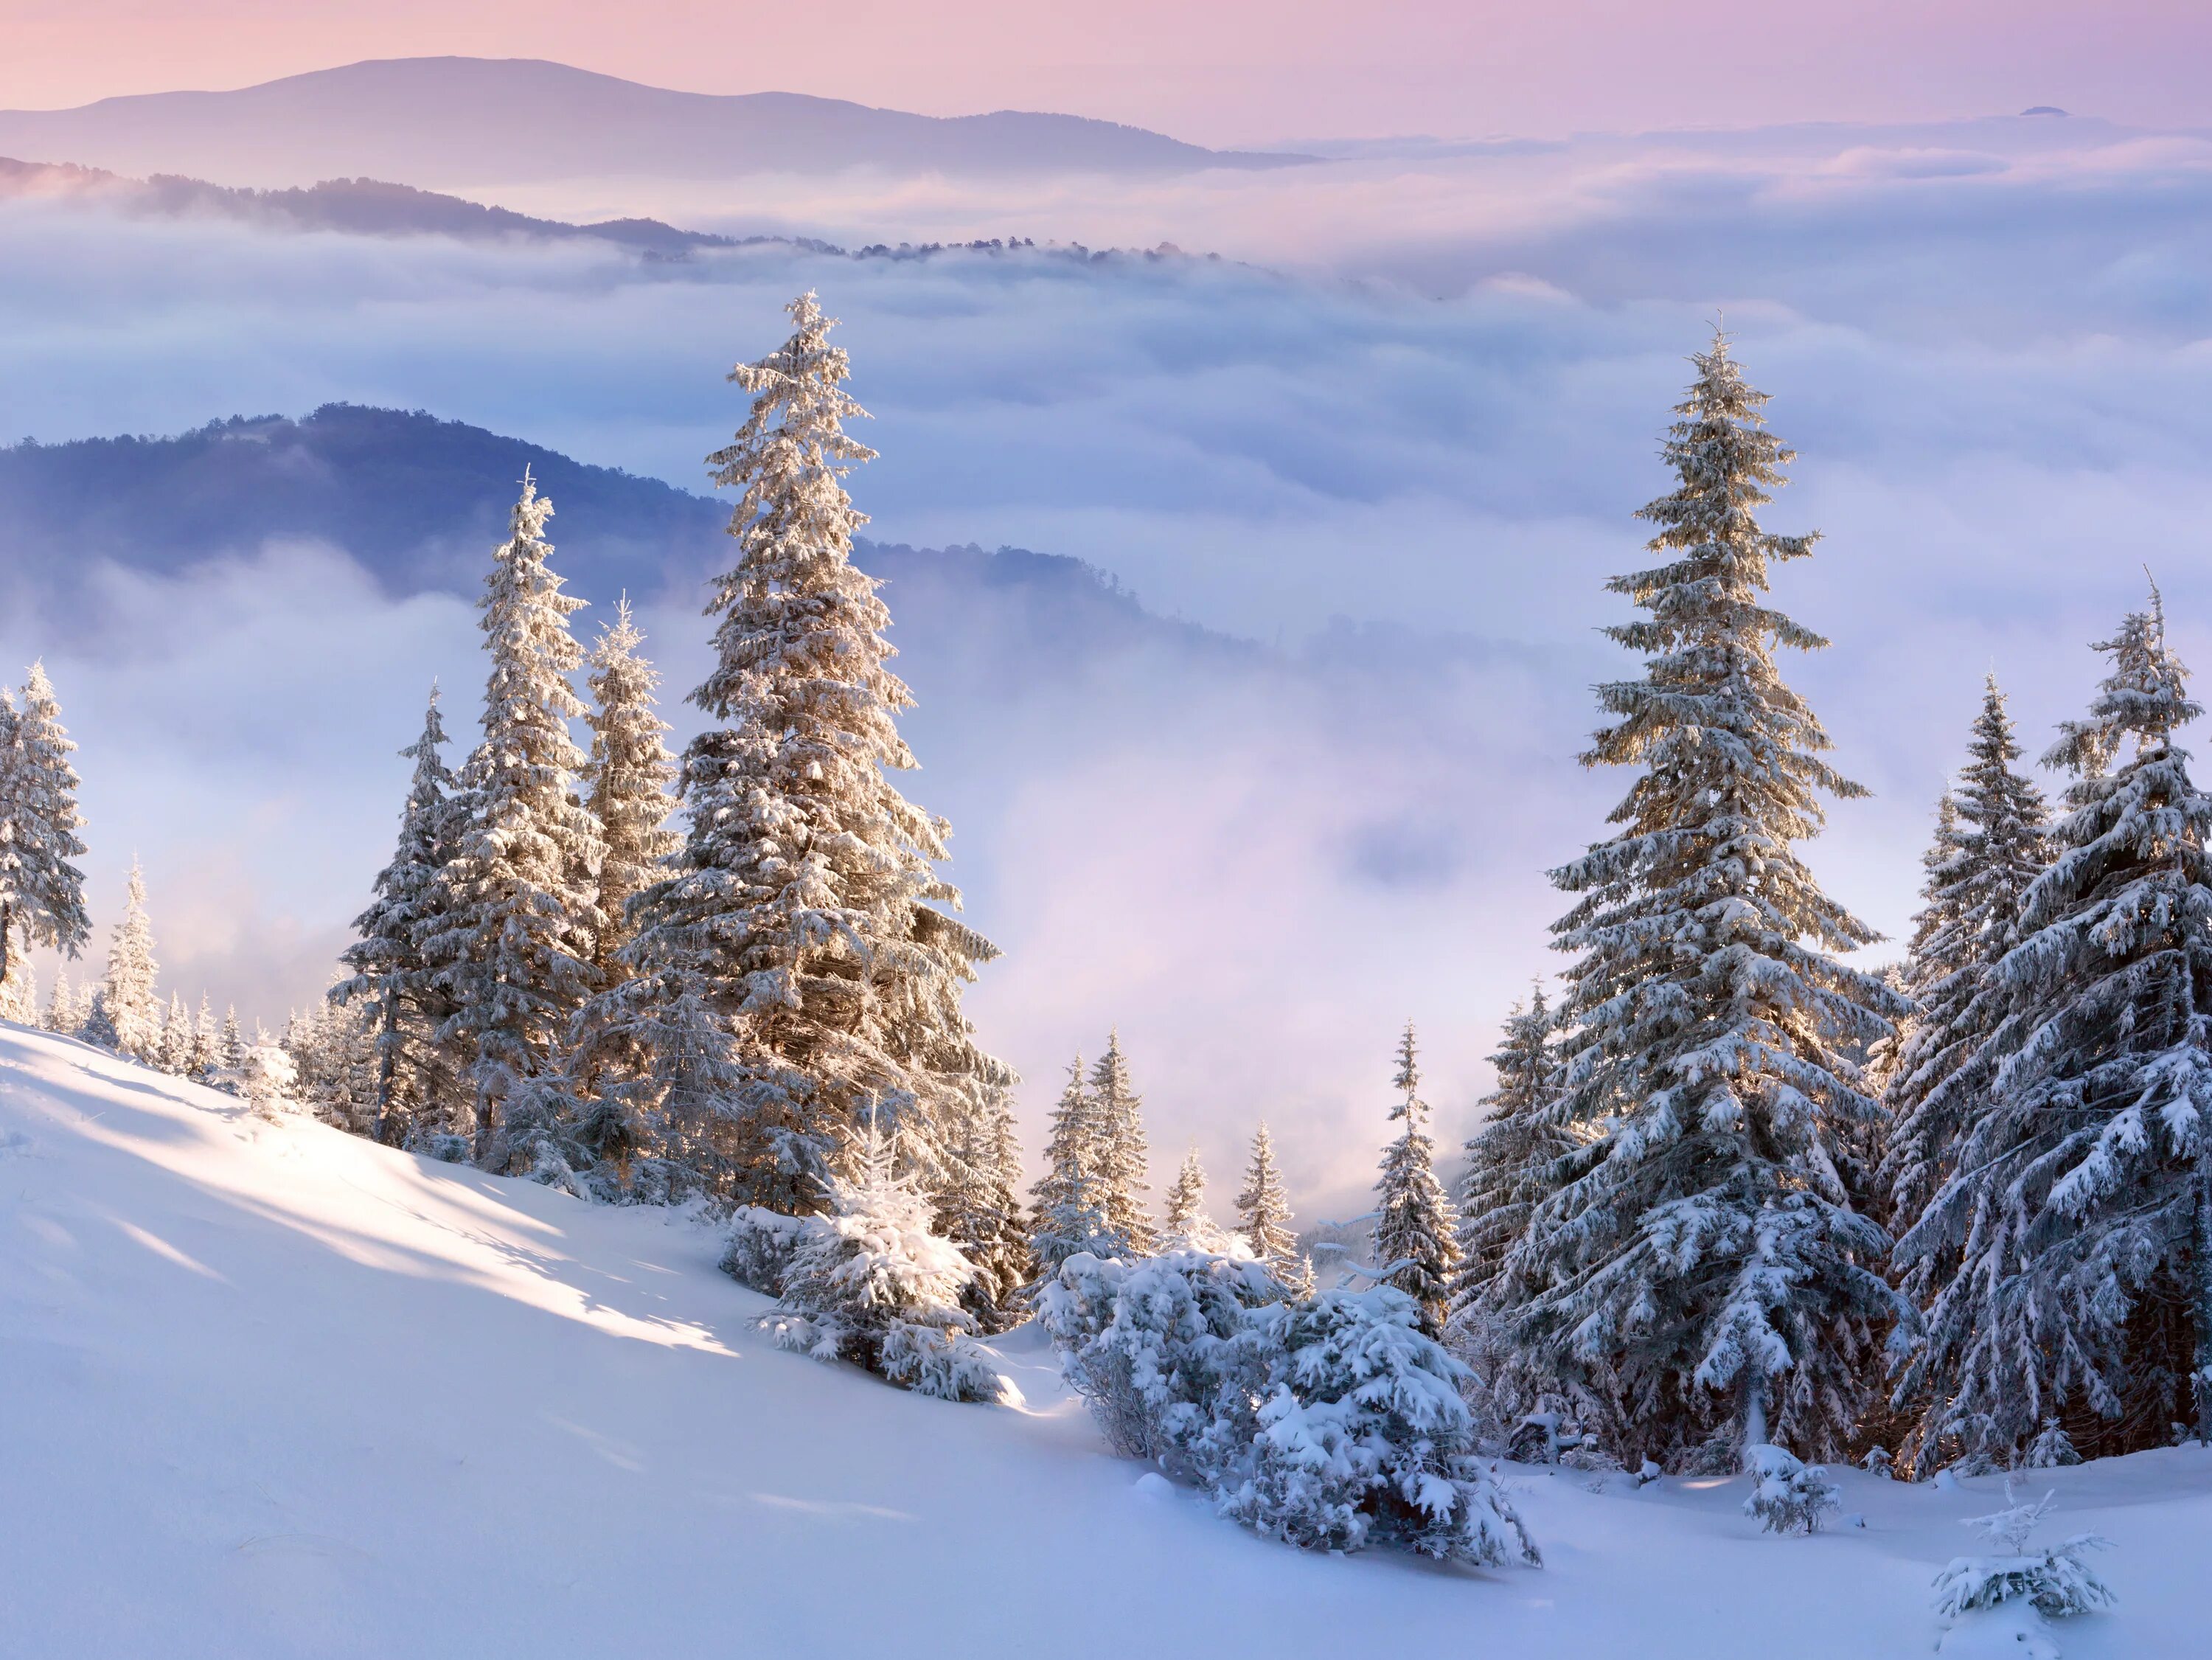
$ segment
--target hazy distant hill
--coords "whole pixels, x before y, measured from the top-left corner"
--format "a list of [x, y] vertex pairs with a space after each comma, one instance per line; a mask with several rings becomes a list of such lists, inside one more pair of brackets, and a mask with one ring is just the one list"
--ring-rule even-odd
[[[217, 556], [252, 555], [270, 541], [314, 539], [344, 549], [396, 596], [434, 590], [475, 597], [526, 465], [553, 502], [556, 566], [577, 593], [603, 605], [624, 590], [640, 597], [689, 591], [731, 559], [730, 502], [691, 495], [654, 479], [581, 463], [541, 447], [426, 414], [331, 404], [303, 418], [234, 417], [174, 437], [122, 437], [0, 448], [0, 603], [25, 598], [63, 627], [88, 622], [84, 579], [99, 562], [170, 574]], [[1157, 642], [1209, 654], [1246, 648], [1191, 626], [1157, 617], [1083, 561], [1018, 550], [939, 549], [861, 542], [858, 562], [893, 585], [900, 617], [990, 655], [1016, 642], [1044, 661]], [[985, 612], [994, 643], [978, 644]]]
[[[438, 234], [472, 240], [520, 236], [546, 240], [593, 239], [617, 243], [659, 258], [680, 258], [700, 247], [738, 246], [738, 239], [680, 229], [654, 219], [637, 217], [580, 224], [533, 216], [456, 197], [367, 178], [325, 180], [309, 186], [263, 190], [228, 187], [180, 175], [158, 173], [144, 180], [73, 163], [27, 162], [0, 155], [0, 197], [94, 197], [135, 212], [171, 216], [211, 215], [261, 223], [358, 234]], [[757, 237], [744, 242], [792, 241], [795, 240]], [[830, 245], [807, 240], [805, 246], [828, 250]]]
[[0, 112], [0, 154], [139, 173], [185, 172], [256, 185], [297, 185], [364, 173], [427, 185], [526, 182], [624, 174], [696, 179], [866, 168], [904, 174], [1162, 173], [1291, 164], [1305, 158], [1212, 151], [1132, 126], [1063, 115], [1007, 112], [943, 119], [784, 92], [716, 96], [664, 90], [540, 60], [440, 58], [369, 61], [225, 92], [176, 92], [111, 99], [70, 111]]

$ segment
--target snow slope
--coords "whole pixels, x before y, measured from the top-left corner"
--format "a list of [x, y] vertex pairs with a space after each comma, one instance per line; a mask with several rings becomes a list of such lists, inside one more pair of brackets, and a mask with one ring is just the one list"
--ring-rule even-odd
[[[1870, 1659], [1931, 1652], [1929, 1580], [1972, 1540], [1957, 1520], [1992, 1508], [1994, 1481], [1947, 1493], [1844, 1473], [1844, 1504], [1868, 1524], [1802, 1541], [1761, 1537], [1738, 1512], [1742, 1482], [1630, 1484], [1525, 1471], [1520, 1502], [1548, 1559], [1542, 1570], [1462, 1574], [1390, 1557], [1310, 1558], [1249, 1535], [1108, 1455], [1025, 1333], [1005, 1347], [1030, 1405], [1023, 1411], [937, 1404], [768, 1347], [749, 1324], [763, 1303], [714, 1272], [714, 1235], [684, 1216], [588, 1207], [534, 1187], [398, 1155], [305, 1121], [258, 1123], [235, 1102], [49, 1036], [0, 1025], [0, 1655], [119, 1657], [793, 1655], [1346, 1657], [1387, 1642], [1394, 1653]], [[2100, 1561], [2121, 1607], [2061, 1629], [2066, 1655], [2152, 1660], [2205, 1652], [2212, 1458], [2191, 1448], [2051, 1474], [2063, 1532], [2092, 1527], [2118, 1542]]]

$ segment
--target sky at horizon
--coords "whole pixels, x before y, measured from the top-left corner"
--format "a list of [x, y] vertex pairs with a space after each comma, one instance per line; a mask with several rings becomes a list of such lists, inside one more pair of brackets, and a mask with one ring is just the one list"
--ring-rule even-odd
[[1749, 125], [1783, 120], [1889, 121], [2004, 114], [2045, 104], [2137, 125], [2212, 125], [2212, 7], [2171, 0], [1865, 0], [1778, 8], [1761, 0], [1653, 5], [1632, 0], [1560, 0], [1542, 8], [1455, 0], [1381, 0], [1358, 8], [1321, 0], [1096, 0], [1088, 5], [1019, 0], [854, 0], [832, 31], [818, 12], [748, 0], [640, 0], [612, 29], [604, 6], [582, 0], [386, 0], [375, 8], [305, 0], [8, 0], [0, 108], [59, 108], [132, 93], [232, 88], [366, 58], [434, 55], [544, 58], [675, 89], [713, 93], [792, 90], [944, 116], [1012, 107], [1052, 110], [1131, 123], [1216, 146], [1424, 133], [1453, 137]]

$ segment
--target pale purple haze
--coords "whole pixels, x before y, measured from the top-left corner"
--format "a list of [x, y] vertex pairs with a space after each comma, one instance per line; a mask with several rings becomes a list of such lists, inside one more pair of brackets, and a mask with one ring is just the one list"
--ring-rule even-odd
[[374, 6], [301, 0], [10, 0], [0, 66], [0, 107], [57, 108], [130, 92], [234, 87], [360, 58], [441, 54], [556, 58], [650, 83], [701, 92], [799, 91], [941, 115], [1012, 108], [1056, 110], [1133, 123], [1212, 145], [1390, 133], [1560, 135], [1570, 131], [1811, 119], [1886, 120], [2002, 112], [2045, 103], [2161, 125], [2212, 122], [2212, 11], [2189, 0], [1820, 0], [1792, 6], [1749, 0], [1657, 5], [1633, 0], [1559, 0], [1543, 6], [1455, 0], [1093, 0], [1085, 4], [1024, 0], [860, 0], [823, 11], [757, 0], [645, 0], [615, 12], [595, 0], [386, 0]]

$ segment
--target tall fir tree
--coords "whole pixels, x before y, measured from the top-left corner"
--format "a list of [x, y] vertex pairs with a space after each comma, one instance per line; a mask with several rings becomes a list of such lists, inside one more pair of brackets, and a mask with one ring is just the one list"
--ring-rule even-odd
[[849, 365], [812, 293], [791, 303], [793, 333], [780, 349], [729, 376], [754, 400], [732, 442], [708, 459], [717, 483], [742, 492], [730, 525], [738, 556], [713, 586], [714, 666], [690, 698], [713, 723], [685, 747], [678, 778], [685, 837], [667, 875], [639, 894], [632, 915], [638, 933], [623, 957], [634, 977], [611, 995], [597, 1025], [653, 1056], [649, 1087], [662, 1136], [705, 1184], [729, 1196], [790, 1212], [818, 1212], [829, 1201], [828, 1178], [867, 1110], [880, 1110], [905, 1163], [934, 1198], [949, 1188], [941, 1132], [954, 1096], [1012, 1083], [1012, 1073], [979, 1049], [960, 1006], [964, 987], [996, 948], [951, 915], [958, 892], [938, 873], [949, 827], [905, 800], [888, 775], [916, 764], [896, 725], [912, 697], [887, 665], [889, 616], [871, 579], [850, 563], [851, 533], [864, 522], [842, 479], [873, 454], [842, 429], [864, 412], [844, 389]]
[[1415, 1028], [1409, 1019], [1401, 1035], [1392, 1082], [1401, 1097], [1390, 1110], [1390, 1119], [1402, 1128], [1385, 1152], [1376, 1187], [1378, 1201], [1372, 1231], [1374, 1256], [1385, 1280], [1414, 1300], [1424, 1332], [1432, 1337], [1441, 1335], [1461, 1255], [1457, 1239], [1458, 1216], [1434, 1171], [1434, 1146], [1427, 1128], [1428, 1106], [1420, 1098]]
[[597, 895], [600, 924], [593, 966], [601, 993], [580, 1018], [574, 1070], [578, 1095], [576, 1138], [595, 1160], [621, 1174], [650, 1137], [639, 1118], [637, 1082], [648, 1078], [653, 1059], [628, 1022], [604, 1017], [621, 1006], [606, 994], [630, 976], [623, 953], [632, 937], [631, 902], [660, 877], [681, 840], [666, 824], [673, 805], [668, 791], [677, 769], [665, 741], [669, 729], [655, 711], [659, 674], [639, 650], [643, 640], [624, 597], [611, 625], [604, 627], [590, 656], [592, 706], [586, 718], [592, 737], [586, 773], [586, 806], [599, 824], [603, 848]]
[[583, 660], [568, 620], [585, 602], [564, 593], [544, 529], [553, 508], [526, 471], [507, 541], [496, 550], [480, 609], [490, 665], [481, 739], [463, 773], [468, 816], [447, 869], [447, 907], [428, 946], [432, 981], [453, 1003], [437, 1041], [471, 1049], [476, 1159], [486, 1167], [572, 1186], [580, 1154], [568, 1137], [563, 1066], [569, 1024], [592, 987], [599, 835], [576, 789], [585, 762], [567, 723], [585, 710], [568, 679]]
[[1460, 1266], [1452, 1285], [1450, 1316], [1462, 1325], [1478, 1318], [1478, 1305], [1522, 1234], [1534, 1207], [1559, 1189], [1560, 1161], [1582, 1143], [1573, 1131], [1560, 1122], [1563, 1082], [1553, 1044], [1555, 1018], [1539, 984], [1525, 1006], [1516, 1003], [1505, 1023], [1499, 1049], [1490, 1057], [1496, 1073], [1496, 1088], [1480, 1104], [1486, 1112], [1482, 1126], [1465, 1144], [1466, 1165], [1458, 1195]]
[[1007, 1330], [1027, 1316], [1021, 1293], [1034, 1276], [1034, 1261], [1019, 1195], [1022, 1166], [1011, 1100], [1004, 1088], [993, 1088], [958, 1099], [945, 1137], [952, 1184], [937, 1202], [936, 1231], [957, 1247], [976, 1272], [961, 1294], [962, 1305], [986, 1335]]
[[1163, 1250], [1189, 1249], [1218, 1252], [1225, 1249], [1227, 1239], [1206, 1210], [1205, 1199], [1206, 1179], [1197, 1147], [1188, 1149], [1165, 1199], [1161, 1241]]
[[75, 959], [91, 934], [81, 871], [73, 861], [88, 851], [76, 833], [83, 826], [76, 800], [80, 781], [69, 757], [76, 749], [62, 725], [57, 699], [41, 662], [32, 665], [23, 691], [21, 708], [0, 691], [0, 984], [10, 980], [19, 946], [50, 946]]
[[158, 1059], [162, 1012], [156, 989], [158, 973], [151, 925], [145, 909], [146, 892], [141, 865], [135, 856], [128, 880], [125, 913], [113, 927], [100, 994], [100, 1015], [118, 1053], [149, 1065]]
[[1881, 981], [1835, 959], [1876, 936], [1823, 893], [1795, 848], [1822, 826], [1821, 794], [1863, 795], [1819, 757], [1831, 744], [1810, 709], [1778, 673], [1774, 648], [1815, 649], [1826, 642], [1765, 604], [1771, 564], [1809, 555], [1814, 538], [1767, 533], [1755, 518], [1790, 455], [1765, 428], [1761, 406], [1717, 331], [1664, 447], [1677, 487], [1643, 509], [1660, 562], [1608, 584], [1647, 614], [1606, 631], [1646, 661], [1644, 676], [1598, 689], [1613, 723], [1599, 730], [1584, 763], [1638, 768], [1611, 837], [1553, 874], [1579, 900], [1555, 928], [1559, 947], [1574, 954], [1567, 1016], [1568, 1115], [1595, 1138], [1570, 1160], [1564, 1187], [1538, 1207], [1507, 1263], [1513, 1336], [1575, 1396], [1605, 1403], [1621, 1450], [1686, 1468], [1734, 1465], [1747, 1447], [1773, 1441], [1815, 1457], [1839, 1455], [1876, 1368], [1876, 1332], [1900, 1307], [1879, 1271], [1888, 1240], [1854, 1205], [1838, 1163], [1847, 1128], [1879, 1120], [1847, 1049], [1880, 1038], [1905, 1005]]
[[1045, 1152], [1047, 1170], [1032, 1189], [1036, 1207], [1031, 1234], [1032, 1256], [1041, 1274], [1050, 1277], [1069, 1258], [1081, 1252], [1108, 1258], [1133, 1256], [1127, 1238], [1114, 1228], [1108, 1213], [1103, 1178], [1104, 1148], [1097, 1110], [1079, 1052], [1069, 1065], [1066, 1081], [1053, 1110]]
[[1109, 1229], [1126, 1243], [1129, 1254], [1139, 1257], [1154, 1254], [1158, 1237], [1145, 1197], [1148, 1186], [1149, 1151], [1142, 1121], [1141, 1099], [1133, 1085], [1116, 1029], [1111, 1031], [1108, 1046], [1092, 1068], [1088, 1082], [1091, 1110], [1095, 1116], [1101, 1199]]
[[1278, 1282], [1295, 1295], [1306, 1295], [1311, 1291], [1311, 1275], [1298, 1248], [1298, 1239], [1289, 1225], [1293, 1219], [1274, 1159], [1270, 1133], [1264, 1121], [1256, 1129], [1244, 1186], [1237, 1199], [1239, 1229], [1253, 1256], [1267, 1267]]
[[2173, 1421], [2194, 1419], [2200, 1438], [2212, 1438], [2212, 1144], [2204, 1117], [2212, 1103], [2212, 798], [2196, 787], [2175, 733], [2198, 716], [2154, 588], [2151, 604], [2098, 646], [2112, 660], [2087, 721], [2067, 724], [2045, 764], [2072, 771], [2066, 814], [2052, 830], [2057, 854], [2020, 901], [2017, 943], [1993, 970], [2003, 1016], [1954, 1082], [1976, 1091], [1944, 1182], [1908, 1241], [1914, 1260], [1956, 1254], [1959, 1265], [1936, 1294], [1899, 1395], [1924, 1404], [1917, 1441], [1922, 1457], [2010, 1456], [2057, 1420], [2083, 1451], [2120, 1452], [2163, 1443]]
[[[1916, 1006], [1890, 1068], [1886, 1098], [1892, 1122], [1879, 1177], [1898, 1237], [1892, 1260], [1901, 1287], [1917, 1307], [1929, 1311], [1956, 1277], [1971, 1223], [1971, 1188], [1950, 1186], [1962, 1140], [1986, 1100], [1986, 1077], [1974, 1064], [2005, 1010], [1995, 966], [2019, 941], [2024, 897], [2050, 861], [2049, 811], [2040, 790], [2014, 767], [2021, 751], [1993, 675], [1972, 728], [1969, 758], [1957, 787], [1941, 803], [1936, 835], [1923, 861], [1927, 878], [1901, 983]], [[1900, 1376], [1898, 1406], [1923, 1408], [1906, 1455], [1916, 1458], [1945, 1418], [1942, 1384], [1915, 1360]]]
[[366, 1010], [375, 1033], [374, 1136], [389, 1145], [405, 1145], [419, 1135], [454, 1133], [470, 1111], [471, 1088], [453, 1042], [440, 1036], [456, 1011], [450, 993], [437, 982], [437, 942], [447, 926], [453, 863], [465, 823], [466, 804], [454, 795], [454, 781], [442, 757], [447, 739], [434, 683], [419, 736], [398, 753], [414, 763], [392, 858], [374, 880], [373, 902], [353, 922], [358, 938], [341, 958], [355, 972], [331, 988], [335, 999]]

